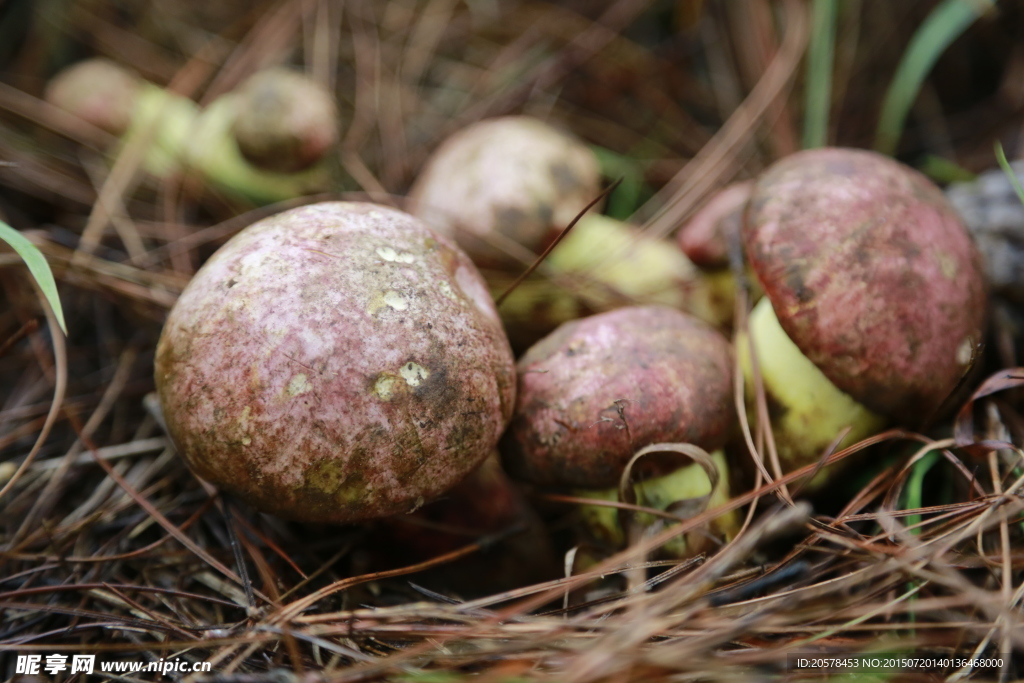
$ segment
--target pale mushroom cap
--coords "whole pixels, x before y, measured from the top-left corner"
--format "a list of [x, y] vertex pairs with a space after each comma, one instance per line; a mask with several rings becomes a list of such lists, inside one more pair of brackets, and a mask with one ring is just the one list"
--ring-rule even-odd
[[303, 74], [280, 67], [265, 70], [252, 75], [239, 89], [238, 115], [233, 128], [240, 153], [256, 166], [269, 170], [286, 173], [303, 170], [323, 160], [337, 143], [339, 135], [339, 115], [333, 96], [325, 87]]
[[595, 155], [579, 140], [538, 119], [525, 116], [511, 116], [480, 121], [451, 136], [434, 152], [410, 192], [413, 211], [442, 233], [454, 236], [474, 261], [482, 265], [516, 265], [516, 254], [527, 257], [538, 252], [590, 202], [600, 194], [600, 169]]

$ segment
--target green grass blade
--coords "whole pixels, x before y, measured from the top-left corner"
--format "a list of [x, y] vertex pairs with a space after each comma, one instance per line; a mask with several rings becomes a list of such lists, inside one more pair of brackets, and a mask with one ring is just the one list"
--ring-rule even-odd
[[56, 284], [48, 264], [39, 249], [20, 233], [0, 220], [0, 238], [13, 248], [15, 252], [19, 255], [28, 267], [30, 272], [38, 284], [55, 315], [62, 331], [67, 335], [67, 331], [60, 300], [58, 294]]
[[832, 79], [836, 22], [836, 0], [814, 0], [813, 9], [813, 24], [807, 64], [807, 83], [805, 103], [803, 141], [803, 148], [821, 147], [827, 145], [828, 129], [832, 92]]
[[997, 141], [995, 144], [995, 151], [996, 157], [1001, 168], [1008, 177], [1013, 186], [1018, 197], [1022, 204], [1024, 204], [1024, 191], [1017, 177], [1006, 158], [1002, 145]]
[[932, 11], [913, 36], [885, 96], [876, 134], [875, 150], [892, 155], [903, 129], [907, 115], [916, 98], [924, 80], [938, 58], [955, 39], [980, 16], [993, 7], [993, 0], [945, 0]]
[[[928, 453], [914, 464], [907, 481], [904, 493], [904, 509], [915, 509], [923, 507], [923, 484], [925, 476], [938, 461], [939, 453], [933, 451]], [[921, 522], [921, 515], [909, 515], [906, 519], [906, 526], [911, 527]], [[912, 529], [911, 533], [915, 535], [920, 534], [921, 529]]]
[[622, 178], [619, 186], [608, 198], [604, 213], [612, 218], [625, 221], [636, 211], [640, 204], [643, 193], [644, 173], [639, 163], [627, 156], [622, 155], [601, 146], [591, 145], [590, 147], [598, 159], [602, 175], [607, 178]]

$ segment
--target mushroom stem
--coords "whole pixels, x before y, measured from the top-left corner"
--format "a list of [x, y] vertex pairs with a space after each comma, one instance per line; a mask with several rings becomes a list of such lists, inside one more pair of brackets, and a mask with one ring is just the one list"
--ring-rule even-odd
[[159, 178], [169, 177], [180, 170], [185, 149], [198, 115], [198, 106], [191, 100], [147, 82], [141, 85], [130, 126], [124, 137], [124, 145], [129, 145], [134, 139], [143, 138], [149, 141], [143, 163], [146, 171]]
[[[720, 474], [718, 484], [713, 492], [707, 473], [696, 463], [685, 466], [668, 474], [634, 483], [637, 504], [663, 511], [669, 511], [683, 501], [695, 501], [706, 497], [706, 502], [701, 509], [712, 509], [726, 503], [730, 498], [728, 467], [724, 453], [720, 448], [711, 454], [711, 459]], [[690, 557], [708, 548], [709, 534], [729, 540], [739, 529], [738, 511], [730, 510], [714, 518], [706, 528], [696, 530], [674, 539], [661, 548], [661, 553], [669, 557], [680, 558]], [[598, 505], [582, 505], [579, 510], [586, 528], [595, 537], [616, 546], [626, 543], [626, 535], [620, 524], [618, 508]], [[577, 490], [576, 495], [597, 500], [619, 501], [618, 488], [595, 490]], [[639, 512], [635, 517], [635, 523], [645, 528], [666, 523], [667, 519]], [[693, 513], [676, 513], [682, 516], [692, 516]]]
[[[580, 317], [590, 311], [601, 312], [629, 305], [661, 304], [685, 311], [717, 327], [723, 327], [731, 320], [736, 287], [735, 279], [727, 269], [708, 274], [696, 267], [672, 241], [647, 237], [639, 229], [607, 216], [587, 214], [550, 254], [545, 261], [546, 275], [522, 282], [500, 306], [501, 315], [515, 348], [525, 348], [564, 322]], [[484, 269], [493, 294], [504, 291], [511, 279], [507, 272]]]
[[[839, 389], [808, 359], [804, 356], [782, 328], [767, 297], [762, 297], [749, 316], [749, 329], [772, 416], [772, 427], [782, 467], [787, 471], [815, 462], [844, 429], [850, 428], [838, 447], [849, 445], [880, 431], [885, 426], [886, 420], [870, 410]], [[736, 347], [746, 382], [748, 413], [754, 416], [754, 385], [747, 336], [741, 333], [737, 336]]]

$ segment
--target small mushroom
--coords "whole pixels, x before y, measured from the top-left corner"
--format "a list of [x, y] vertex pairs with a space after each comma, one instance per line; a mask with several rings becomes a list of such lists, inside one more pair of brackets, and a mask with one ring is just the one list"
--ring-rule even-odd
[[742, 181], [730, 185], [717, 192], [700, 210], [696, 212], [677, 234], [677, 241], [683, 252], [698, 266], [710, 270], [729, 268], [729, 240], [733, 238], [738, 239], [743, 212], [750, 197], [753, 183], [749, 181]]
[[46, 101], [117, 137], [123, 136], [131, 124], [139, 92], [143, 88], [142, 78], [106, 58], [94, 58], [78, 62], [62, 70], [47, 83], [45, 94]]
[[322, 85], [299, 73], [283, 68], [274, 68], [254, 74], [237, 89], [214, 100], [200, 115], [188, 146], [188, 165], [197, 174], [231, 196], [256, 204], [265, 204], [324, 191], [330, 188], [332, 179], [329, 167], [330, 151], [335, 149], [338, 137], [339, 119], [333, 96]]
[[[774, 164], [756, 181], [743, 226], [743, 239], [748, 260], [766, 296], [751, 316], [750, 327], [766, 389], [777, 408], [774, 424], [783, 457], [794, 467], [817, 459], [844, 425], [854, 427], [846, 442], [865, 436], [889, 419], [917, 427], [933, 416], [969, 370], [982, 341], [986, 296], [980, 257], [967, 231], [940, 191], [921, 174], [877, 153], [850, 149], [824, 148], [797, 153]], [[798, 361], [793, 352], [797, 350], [808, 362]]]
[[491, 453], [511, 416], [515, 391], [515, 371], [508, 343], [485, 285], [469, 259], [455, 245], [406, 213], [371, 204], [334, 202], [305, 206], [259, 221], [232, 238], [195, 275], [169, 314], [155, 354], [155, 379], [168, 431], [181, 454], [197, 474], [264, 511], [295, 520], [346, 523], [413, 510], [450, 489]]
[[[718, 452], [733, 431], [735, 416], [732, 399], [732, 357], [728, 341], [709, 325], [670, 307], [628, 307], [567, 323], [530, 349], [518, 362], [519, 394], [512, 422], [500, 445], [509, 473], [541, 485], [584, 489], [598, 497], [614, 497], [617, 493], [591, 490], [618, 486], [624, 471], [639, 450], [654, 444], [685, 443], [707, 451], [719, 474], [715, 492], [704, 469], [712, 464], [686, 464], [685, 474], [672, 475], [681, 465], [679, 457], [643, 459], [635, 464], [637, 477], [649, 479], [637, 491], [639, 500], [663, 508], [680, 499], [710, 494], [717, 500], [729, 499], [724, 457]], [[725, 535], [733, 529], [734, 516], [720, 516], [714, 528]], [[596, 514], [592, 519], [607, 519], [607, 515]]]
[[[735, 250], [739, 255], [740, 231], [744, 211], [752, 189], [753, 181], [743, 181], [729, 185], [718, 192], [680, 228], [676, 236], [678, 246], [699, 269], [703, 300], [708, 303], [703, 307], [707, 312], [697, 314], [722, 329], [732, 329], [738, 285], [730, 261], [730, 250]], [[759, 296], [759, 289], [751, 293]]]
[[292, 173], [306, 169], [320, 162], [337, 145], [339, 133], [339, 115], [333, 96], [323, 85], [303, 74], [287, 68], [277, 67], [258, 72], [249, 78], [238, 90], [240, 103], [238, 115], [234, 122], [233, 132], [241, 154], [256, 167], [283, 173]]

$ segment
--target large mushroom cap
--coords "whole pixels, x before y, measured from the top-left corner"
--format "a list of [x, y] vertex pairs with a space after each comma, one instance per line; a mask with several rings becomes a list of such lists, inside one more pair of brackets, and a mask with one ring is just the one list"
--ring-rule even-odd
[[837, 387], [876, 412], [912, 422], [922, 421], [951, 393], [966, 372], [981, 341], [986, 298], [979, 254], [954, 210], [947, 203], [940, 190], [919, 173], [879, 154], [859, 150], [827, 148], [796, 153], [771, 166], [756, 182], [742, 231], [749, 261], [774, 308], [780, 324], [796, 345]]
[[477, 122], [448, 138], [433, 154], [410, 192], [414, 212], [442, 233], [453, 236], [477, 264], [489, 266], [517, 266], [520, 256], [528, 262], [600, 192], [600, 168], [596, 157], [581, 140], [538, 119], [526, 116], [507, 116]]
[[519, 392], [513, 421], [502, 443], [503, 455], [511, 473], [541, 484], [583, 487], [603, 487], [616, 485], [625, 466], [638, 449], [656, 442], [689, 442], [710, 451], [724, 444], [734, 420], [730, 345], [724, 337], [708, 325], [684, 313], [664, 306], [624, 308], [566, 323], [530, 349], [518, 362]]
[[409, 511], [447, 490], [474, 469], [493, 449], [512, 412], [515, 388], [514, 361], [492, 302], [475, 267], [463, 253], [412, 216], [373, 204], [336, 202], [306, 206], [257, 222], [230, 240], [197, 273], [171, 311], [157, 348], [155, 378], [168, 428], [179, 451], [197, 473], [265, 511], [298, 520], [342, 523]]

